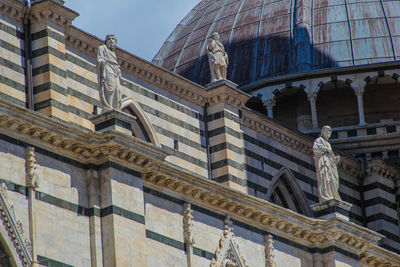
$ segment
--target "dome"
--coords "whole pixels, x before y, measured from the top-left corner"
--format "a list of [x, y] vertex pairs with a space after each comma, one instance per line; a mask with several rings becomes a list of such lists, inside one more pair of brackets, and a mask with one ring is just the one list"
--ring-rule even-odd
[[153, 60], [153, 63], [175, 72], [193, 81], [204, 85], [210, 82], [209, 66], [205, 49], [207, 40], [213, 32], [218, 32], [229, 56], [228, 79], [242, 86], [267, 78], [315, 70], [353, 66], [399, 60], [400, 53], [400, 1], [319, 0], [304, 0], [300, 1], [288, 0], [202, 0], [182, 21], [174, 30]]

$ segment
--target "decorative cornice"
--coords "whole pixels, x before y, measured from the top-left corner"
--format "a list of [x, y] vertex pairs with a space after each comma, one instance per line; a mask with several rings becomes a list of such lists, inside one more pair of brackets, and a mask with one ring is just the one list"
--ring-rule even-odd
[[48, 1], [43, 1], [33, 2], [31, 12], [31, 20], [35, 23], [46, 21], [50, 21], [58, 25], [66, 28], [70, 27], [72, 22], [79, 14], [74, 11], [56, 3], [50, 0], [46, 0]]
[[[236, 89], [230, 88], [223, 86], [209, 90], [178, 75], [154, 65], [127, 52], [121, 49], [117, 49], [116, 53], [121, 69], [123, 72], [150, 84], [180, 97], [191, 103], [202, 106], [208, 103], [212, 105], [224, 102], [237, 108], [244, 106], [250, 96], [243, 92]], [[72, 26], [66, 34], [66, 41], [68, 45], [94, 58], [96, 57], [97, 47], [103, 43], [103, 41], [80, 30]]]
[[[313, 147], [313, 141], [309, 138], [299, 133], [294, 132], [289, 130], [285, 127], [273, 121], [246, 108], [243, 108], [242, 119], [242, 124], [247, 127], [272, 139], [279, 143], [289, 147], [311, 157], [313, 156], [312, 145]], [[341, 153], [340, 152], [341, 160], [338, 166], [340, 170], [350, 175], [358, 177], [361, 171], [361, 168], [358, 162]]]
[[398, 169], [394, 167], [389, 165], [382, 160], [380, 159], [379, 159], [367, 162], [366, 169], [366, 173], [369, 175], [375, 174], [382, 177], [395, 181], [400, 179], [400, 173]]
[[384, 249], [379, 247], [370, 247], [367, 251], [363, 252], [359, 257], [360, 262], [369, 266], [380, 267], [400, 267], [400, 259], [399, 255], [393, 252]]
[[162, 162], [168, 154], [156, 147], [146, 142], [114, 131], [104, 134], [93, 132], [84, 132], [80, 130], [72, 128], [66, 124], [55, 122], [44, 115], [15, 106], [4, 102], [0, 102], [0, 132], [14, 136], [28, 143], [42, 147], [51, 151], [74, 159], [84, 164], [100, 164], [108, 160], [112, 159], [124, 165], [130, 165], [134, 164], [139, 170], [152, 164], [153, 160]]
[[2, 0], [0, 3], [0, 13], [18, 22], [22, 22], [24, 18], [26, 9], [24, 4], [21, 2], [13, 0]]
[[165, 164], [162, 166], [152, 166], [151, 170], [143, 175], [144, 184], [148, 187], [163, 191], [169, 191], [169, 194], [174, 195], [184, 199], [191, 199], [191, 203], [196, 203], [202, 206], [207, 206], [211, 209], [223, 214], [231, 214], [242, 221], [246, 221], [251, 225], [257, 226], [267, 231], [286, 238], [290, 240], [294, 240], [306, 246], [322, 248], [334, 245], [347, 250], [358, 255], [361, 251], [365, 251], [369, 245], [375, 245], [382, 236], [374, 232], [351, 223], [346, 222], [336, 219], [329, 221], [318, 220], [303, 216], [292, 211], [284, 209], [274, 204], [248, 195], [232, 189], [224, 185], [193, 176], [173, 169]]
[[311, 248], [322, 248], [336, 246], [358, 255], [371, 246], [376, 247], [377, 242], [382, 236], [377, 233], [352, 223], [341, 221], [337, 219], [326, 221], [310, 218], [283, 208], [264, 200], [246, 194], [219, 183], [209, 180], [171, 164], [165, 161], [166, 153], [150, 144], [129, 136], [115, 132], [101, 134], [94, 132], [86, 132], [73, 128], [69, 125], [57, 122], [39, 113], [32, 111], [0, 101], [0, 133], [16, 138], [33, 146], [42, 148], [86, 164], [100, 164], [106, 161], [113, 161], [127, 167], [134, 168], [142, 172], [144, 186], [161, 191], [189, 202], [222, 214], [228, 214], [243, 222], [271, 233], [299, 243]]
[[239, 108], [244, 107], [245, 103], [249, 100], [251, 96], [243, 92], [233, 88], [226, 86], [223, 86], [215, 88], [209, 90], [206, 95], [206, 102], [207, 102], [211, 105], [215, 105], [220, 103], [223, 102], [227, 104], [236, 108]]
[[24, 233], [21, 221], [17, 220], [15, 216], [13, 205], [12, 201], [8, 197], [8, 191], [7, 187], [5, 183], [1, 183], [0, 188], [0, 217], [3, 224], [8, 233], [14, 247], [16, 251], [19, 256], [22, 266], [30, 266], [32, 260], [31, 251], [31, 246], [30, 241], [26, 238], [24, 238]]

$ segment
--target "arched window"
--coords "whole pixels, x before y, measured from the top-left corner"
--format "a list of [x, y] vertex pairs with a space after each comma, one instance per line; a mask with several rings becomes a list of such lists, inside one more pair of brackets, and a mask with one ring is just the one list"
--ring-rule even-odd
[[137, 119], [131, 124], [132, 130], [132, 135], [144, 141], [152, 143], [160, 148], [160, 144], [154, 129], [144, 112], [140, 106], [136, 101], [131, 98], [126, 98], [122, 100], [121, 109], [122, 111], [131, 115]]
[[282, 168], [274, 177], [271, 182], [271, 186], [268, 190], [267, 196], [267, 200], [278, 205], [289, 209], [304, 215], [312, 217], [312, 213], [310, 209], [306, 199], [304, 193], [298, 185], [295, 179], [296, 179], [290, 170], [286, 168]]
[[276, 102], [275, 106], [273, 110], [274, 118], [279, 121], [283, 122], [288, 127], [301, 131], [312, 130], [311, 109], [310, 104], [308, 100], [307, 95], [302, 89], [295, 87], [288, 87], [283, 89], [277, 93], [275, 98]]
[[320, 89], [318, 93], [317, 99], [317, 103], [318, 125], [321, 127], [325, 125], [329, 125], [332, 127], [337, 127], [354, 125], [358, 125], [359, 121], [357, 97], [353, 89], [347, 84], [343, 81], [337, 80], [339, 81], [329, 82], [323, 85]]
[[379, 77], [374, 77], [370, 79], [365, 88], [364, 95], [364, 106], [366, 121], [368, 123], [377, 123], [383, 120], [389, 120], [400, 121], [400, 85], [390, 76], [385, 76]]

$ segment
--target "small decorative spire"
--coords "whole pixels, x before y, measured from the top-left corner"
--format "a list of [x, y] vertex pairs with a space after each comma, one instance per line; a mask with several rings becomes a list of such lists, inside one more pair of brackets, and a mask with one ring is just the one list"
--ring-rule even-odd
[[188, 244], [193, 245], [195, 242], [193, 236], [192, 238], [193, 221], [193, 217], [192, 213], [191, 204], [189, 203], [185, 203], [183, 207], [183, 220], [184, 238], [184, 242]]
[[34, 148], [35, 147], [29, 146], [26, 149], [26, 159], [25, 166], [26, 174], [27, 186], [30, 188], [37, 188], [39, 187], [38, 180], [37, 167]]
[[265, 257], [266, 267], [276, 267], [276, 265], [274, 259], [273, 250], [274, 252], [273, 239], [272, 235], [269, 234], [265, 236]]

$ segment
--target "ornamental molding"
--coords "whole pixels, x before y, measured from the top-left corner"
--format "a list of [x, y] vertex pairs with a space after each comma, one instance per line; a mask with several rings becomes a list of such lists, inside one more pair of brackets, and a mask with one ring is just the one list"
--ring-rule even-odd
[[387, 164], [383, 160], [379, 159], [367, 162], [366, 168], [365, 170], [367, 174], [368, 175], [372, 175], [374, 174], [391, 180], [395, 182], [396, 181], [400, 179], [400, 175], [399, 170], [394, 167]]
[[366, 251], [362, 253], [359, 256], [359, 261], [364, 264], [368, 266], [379, 267], [400, 267], [400, 260], [398, 254], [395, 253], [384, 249], [379, 247], [371, 247]]
[[[224, 102], [237, 108], [244, 106], [250, 96], [241, 91], [223, 86], [209, 90], [195, 83], [169, 71], [156, 66], [151, 63], [137, 57], [117, 47], [116, 52], [118, 61], [123, 72], [154, 86], [175, 95], [199, 106], [203, 106], [207, 103], [213, 105]], [[76, 49], [88, 55], [96, 59], [97, 47], [104, 42], [88, 34], [73, 26], [72, 25], [66, 34], [66, 41], [67, 45]]]
[[50, 21], [54, 23], [59, 26], [67, 28], [70, 27], [72, 22], [79, 14], [72, 10], [56, 3], [50, 0], [34, 2], [32, 4], [31, 12], [30, 16], [33, 23], [37, 23]]
[[382, 237], [381, 235], [352, 223], [342, 221], [338, 219], [327, 221], [310, 218], [280, 207], [269, 202], [253, 197], [232, 189], [224, 185], [182, 172], [163, 165], [151, 170], [143, 175], [143, 182], [145, 186], [168, 193], [170, 195], [189, 201], [194, 204], [211, 209], [222, 214], [229, 214], [239, 220], [264, 230], [275, 235], [283, 237], [311, 248], [326, 248], [332, 246], [337, 246], [357, 255], [364, 251], [370, 246], [375, 246]]
[[3, 181], [0, 185], [0, 219], [2, 222], [4, 227], [8, 233], [8, 236], [3, 236], [3, 238], [9, 238], [14, 247], [13, 248], [9, 247], [10, 250], [14, 249], [19, 257], [20, 262], [21, 266], [31, 266], [32, 258], [32, 250], [30, 240], [24, 237], [24, 230], [21, 221], [16, 219], [12, 201], [8, 197], [8, 190], [6, 185]]
[[25, 14], [26, 9], [24, 4], [21, 2], [13, 0], [2, 0], [0, 3], [0, 13], [18, 22], [23, 22]]
[[[207, 90], [203, 87], [184, 78], [169, 71], [156, 66], [151, 63], [137, 57], [121, 49], [117, 48], [116, 53], [121, 69], [124, 73], [128, 74], [143, 81], [180, 97], [191, 103], [202, 106], [206, 103], [207, 94]], [[68, 45], [96, 59], [97, 47], [104, 42], [103, 41], [93, 36], [88, 34], [73, 26], [72, 25], [66, 35], [66, 40]]]
[[[272, 139], [277, 142], [300, 152], [311, 157], [313, 156], [312, 145], [313, 147], [313, 141], [309, 138], [303, 135], [290, 131], [286, 128], [271, 120], [269, 120], [254, 112], [246, 108], [243, 108], [242, 120], [241, 124], [247, 127]], [[341, 160], [338, 166], [340, 170], [352, 176], [360, 176], [361, 171], [361, 167], [359, 163], [343, 154], [339, 153], [341, 157]]]
[[190, 203], [209, 209], [221, 214], [228, 214], [236, 219], [272, 234], [312, 248], [323, 248], [334, 246], [342, 248], [357, 255], [363, 252], [369, 247], [377, 247], [377, 242], [381, 239], [382, 235], [352, 223], [334, 219], [327, 221], [307, 217], [281, 207], [266, 201], [246, 194], [219, 183], [209, 180], [164, 161], [168, 154], [146, 142], [113, 131], [108, 133], [85, 132], [53, 120], [44, 115], [4, 102], [0, 102], [0, 133], [4, 134], [28, 143], [33, 146], [42, 148], [86, 164], [101, 164], [107, 161], [111, 161], [142, 172], [143, 185], [150, 188], [161, 191]]
[[133, 137], [129, 137], [124, 134], [113, 131], [104, 134], [93, 132], [86, 132], [72, 128], [66, 124], [56, 122], [39, 113], [30, 111], [4, 102], [0, 102], [0, 132], [27, 142], [34, 146], [38, 146], [61, 155], [72, 158], [84, 164], [101, 164], [106, 161], [113, 160], [118, 163], [127, 166], [135, 165], [140, 170], [151, 165], [154, 161], [158, 161], [162, 162], [168, 154], [153, 145]]
[[244, 258], [241, 254], [239, 250], [239, 246], [236, 240], [233, 230], [229, 215], [225, 218], [225, 223], [222, 236], [220, 238], [217, 249], [215, 251], [215, 255], [210, 263], [210, 267], [245, 267], [247, 266]]

